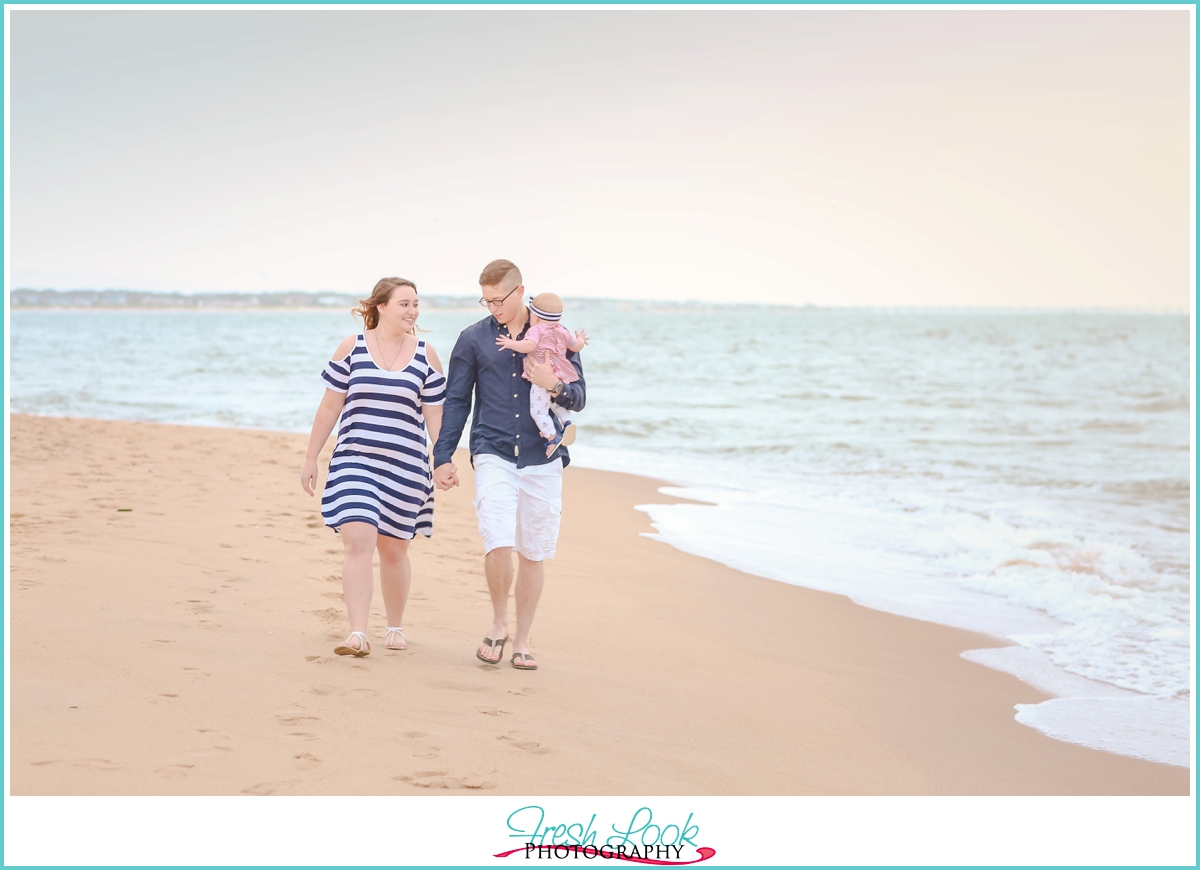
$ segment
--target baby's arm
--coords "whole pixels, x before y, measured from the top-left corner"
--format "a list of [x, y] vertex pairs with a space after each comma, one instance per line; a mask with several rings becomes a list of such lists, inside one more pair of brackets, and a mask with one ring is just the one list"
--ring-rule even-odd
[[570, 351], [578, 353], [589, 343], [589, 339], [585, 330], [580, 330], [575, 332], [575, 338], [569, 342], [567, 346]]
[[523, 353], [531, 353], [537, 348], [537, 341], [529, 339], [518, 341], [506, 336], [498, 336], [496, 340], [499, 349], [507, 349]]

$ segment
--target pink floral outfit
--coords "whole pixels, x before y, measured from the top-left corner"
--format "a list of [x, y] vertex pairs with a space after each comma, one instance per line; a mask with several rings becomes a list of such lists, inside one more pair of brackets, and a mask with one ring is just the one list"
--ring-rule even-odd
[[[531, 359], [541, 363], [549, 363], [557, 378], [565, 384], [578, 380], [578, 375], [574, 367], [566, 358], [570, 343], [574, 340], [573, 334], [564, 326], [558, 323], [542, 321], [529, 328], [524, 335], [524, 340], [534, 340], [538, 346], [525, 357], [523, 377], [528, 381]], [[530, 385], [530, 413], [537, 424], [540, 432], [550, 442], [558, 436], [550, 414], [557, 416], [564, 428], [571, 424], [570, 411], [552, 402], [549, 392], [535, 384]]]

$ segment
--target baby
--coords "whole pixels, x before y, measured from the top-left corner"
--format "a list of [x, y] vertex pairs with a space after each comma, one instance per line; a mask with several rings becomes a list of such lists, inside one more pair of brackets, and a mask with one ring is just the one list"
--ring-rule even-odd
[[[578, 380], [578, 375], [574, 367], [566, 358], [567, 351], [578, 352], [590, 341], [584, 329], [573, 334], [559, 322], [563, 309], [561, 299], [554, 293], [541, 293], [529, 302], [530, 322], [525, 339], [518, 341], [505, 336], [498, 336], [496, 341], [500, 349], [506, 349], [526, 354], [524, 378], [529, 381], [530, 358], [550, 364], [557, 378], [564, 384]], [[530, 413], [547, 442], [546, 455], [550, 456], [566, 436], [567, 427], [572, 425], [569, 411], [551, 401], [550, 392], [535, 384], [530, 385]], [[563, 433], [558, 434], [550, 415], [552, 411], [563, 425]], [[566, 443], [572, 443], [573, 438], [566, 438]]]

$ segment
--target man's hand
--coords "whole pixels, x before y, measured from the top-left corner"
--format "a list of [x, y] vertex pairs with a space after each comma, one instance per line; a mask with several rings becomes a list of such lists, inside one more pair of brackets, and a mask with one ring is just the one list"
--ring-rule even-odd
[[437, 489], [444, 490], [448, 490], [459, 485], [456, 466], [453, 462], [449, 462], [443, 464], [435, 469], [433, 475], [434, 484]]
[[548, 362], [539, 362], [533, 357], [526, 357], [526, 371], [531, 383], [550, 391], [557, 385], [559, 379]]

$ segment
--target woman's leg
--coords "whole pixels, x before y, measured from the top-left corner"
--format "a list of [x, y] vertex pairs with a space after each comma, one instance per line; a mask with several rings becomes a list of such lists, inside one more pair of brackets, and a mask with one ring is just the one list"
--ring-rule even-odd
[[[373, 568], [372, 559], [378, 537], [376, 528], [367, 522], [347, 522], [338, 527], [343, 540], [345, 556], [342, 575], [343, 593], [351, 631], [366, 632], [373, 587]], [[361, 649], [360, 640], [357, 636], [349, 639], [349, 646]]]
[[[380, 581], [387, 618], [387, 626], [401, 628], [411, 580], [411, 567], [408, 553], [409, 541], [379, 535], [377, 545], [380, 558]], [[387, 639], [390, 643], [389, 648], [400, 649], [406, 648], [406, 643], [402, 636], [394, 633]]]

